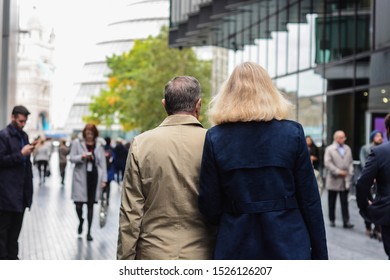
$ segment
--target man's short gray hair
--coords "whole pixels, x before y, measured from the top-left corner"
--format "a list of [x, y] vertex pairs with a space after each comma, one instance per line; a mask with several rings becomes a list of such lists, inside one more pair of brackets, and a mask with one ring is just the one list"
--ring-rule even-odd
[[201, 98], [201, 88], [198, 80], [191, 76], [178, 76], [169, 81], [165, 86], [165, 92], [164, 96], [165, 100], [165, 108], [169, 116], [180, 112], [186, 112], [190, 113], [195, 110], [197, 101]]

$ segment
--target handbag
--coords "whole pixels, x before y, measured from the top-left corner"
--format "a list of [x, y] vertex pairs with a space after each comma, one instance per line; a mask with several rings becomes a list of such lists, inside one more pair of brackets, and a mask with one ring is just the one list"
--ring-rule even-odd
[[102, 194], [100, 206], [99, 221], [100, 219], [100, 227], [102, 228], [106, 225], [107, 217], [107, 207], [108, 209], [107, 200], [107, 194], [108, 193], [104, 192]]
[[376, 196], [372, 204], [367, 207], [367, 213], [369, 220], [375, 224], [382, 225], [390, 225], [390, 196], [381, 197], [377, 196]]

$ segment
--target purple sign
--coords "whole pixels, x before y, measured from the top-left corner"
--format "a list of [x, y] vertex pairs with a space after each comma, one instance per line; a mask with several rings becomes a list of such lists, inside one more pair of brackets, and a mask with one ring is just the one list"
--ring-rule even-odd
[[384, 121], [385, 117], [379, 116], [373, 116], [373, 130], [378, 130], [382, 132], [383, 136], [383, 141], [384, 143], [388, 141], [387, 137], [386, 132]]

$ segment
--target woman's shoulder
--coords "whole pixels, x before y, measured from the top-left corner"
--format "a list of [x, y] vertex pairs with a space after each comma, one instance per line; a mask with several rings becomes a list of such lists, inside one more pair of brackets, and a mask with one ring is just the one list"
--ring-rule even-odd
[[281, 120], [273, 120], [273, 122], [276, 122], [284, 126], [295, 128], [302, 128], [302, 126], [299, 122], [292, 120], [285, 119]]
[[285, 120], [287, 119], [279, 120], [274, 119], [270, 121], [259, 121], [243, 122], [239, 122], [225, 123], [217, 125], [207, 130], [210, 132], [216, 132], [235, 129], [245, 129], [255, 127], [260, 127], [269, 128], [267, 127], [276, 128], [282, 128], [286, 129], [287, 128], [296, 129], [300, 130], [303, 129], [301, 124], [295, 121], [291, 120]]

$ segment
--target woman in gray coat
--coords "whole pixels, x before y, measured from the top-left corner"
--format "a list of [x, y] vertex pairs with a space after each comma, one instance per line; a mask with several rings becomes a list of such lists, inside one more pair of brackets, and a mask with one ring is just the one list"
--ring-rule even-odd
[[93, 215], [93, 207], [94, 203], [97, 203], [101, 193], [101, 189], [106, 186], [107, 179], [106, 168], [106, 161], [103, 146], [96, 140], [99, 134], [95, 125], [91, 124], [87, 124], [82, 132], [83, 138], [74, 140], [71, 146], [70, 157], [70, 161], [75, 164], [74, 167], [72, 183], [72, 199], [75, 203], [76, 207], [76, 211], [80, 222], [78, 229], [78, 234], [82, 233], [84, 219], [82, 209], [84, 204], [87, 204], [88, 210], [87, 216], [88, 224], [87, 240], [92, 241], [93, 239], [91, 235], [91, 227]]

